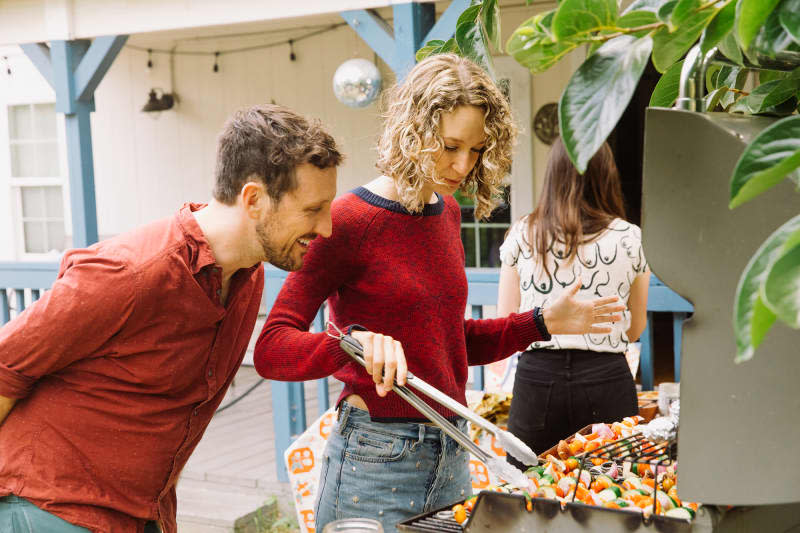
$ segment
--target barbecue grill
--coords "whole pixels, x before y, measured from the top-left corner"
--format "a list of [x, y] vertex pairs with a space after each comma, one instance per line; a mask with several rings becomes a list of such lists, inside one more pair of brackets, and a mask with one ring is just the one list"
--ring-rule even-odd
[[[800, 438], [800, 393], [796, 392], [800, 369], [800, 334], [780, 324], [773, 327], [751, 361], [736, 365], [732, 325], [733, 299], [741, 271], [766, 237], [797, 213], [797, 196], [788, 180], [732, 212], [728, 207], [729, 178], [742, 151], [758, 133], [776, 121], [772, 118], [649, 108], [646, 115], [642, 232], [650, 265], [664, 283], [693, 303], [696, 312], [683, 328], [680, 423], [677, 444], [679, 494], [681, 499], [703, 503], [692, 521], [674, 518], [544, 499], [534, 499], [531, 513], [527, 511], [525, 497], [495, 492], [481, 492], [463, 531], [612, 532], [800, 532], [800, 454], [796, 453]], [[400, 531], [458, 531], [461, 527], [439, 509], [397, 524]]]

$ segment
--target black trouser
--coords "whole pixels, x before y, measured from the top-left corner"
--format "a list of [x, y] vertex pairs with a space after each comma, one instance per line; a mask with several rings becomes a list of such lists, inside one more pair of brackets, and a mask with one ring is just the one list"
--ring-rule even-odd
[[[582, 350], [533, 350], [522, 353], [516, 371], [508, 429], [522, 440], [538, 455], [587, 425], [594, 423], [618, 421], [638, 413], [638, 405], [635, 385], [625, 357], [620, 353], [607, 353]], [[521, 467], [517, 461], [509, 457], [509, 462]]]

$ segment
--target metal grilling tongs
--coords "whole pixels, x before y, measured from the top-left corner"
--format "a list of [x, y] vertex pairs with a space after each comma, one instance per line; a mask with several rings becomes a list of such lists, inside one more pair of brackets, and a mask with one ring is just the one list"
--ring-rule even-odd
[[[406, 380], [407, 386], [400, 386], [395, 382], [392, 390], [468, 451], [486, 464], [488, 468], [510, 484], [524, 488], [529, 485], [529, 481], [523, 472], [504, 460], [483, 450], [466, 435], [412, 391], [409, 386], [424, 394], [436, 402], [494, 435], [499, 445], [508, 453], [523, 463], [529, 465], [538, 465], [538, 458], [532, 450], [514, 435], [499, 428], [408, 371]], [[353, 337], [344, 333], [330, 321], [326, 323], [328, 335], [339, 340], [340, 347], [362, 366], [366, 367], [362, 345]]]

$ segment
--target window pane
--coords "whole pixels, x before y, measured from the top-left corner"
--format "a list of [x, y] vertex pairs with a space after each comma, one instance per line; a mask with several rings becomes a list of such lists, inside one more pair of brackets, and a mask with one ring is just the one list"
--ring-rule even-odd
[[503, 242], [508, 227], [493, 228], [480, 227], [480, 234], [481, 260], [481, 267], [500, 267], [499, 250]]
[[12, 177], [36, 177], [36, 146], [33, 144], [13, 144], [10, 146], [11, 164], [11, 171]]
[[460, 206], [461, 216], [461, 223], [470, 222], [475, 222], [474, 213], [474, 206]]
[[49, 104], [37, 104], [33, 106], [34, 126], [34, 135], [36, 139], [56, 139], [57, 135], [56, 130], [56, 118], [55, 105], [51, 103]]
[[21, 105], [9, 106], [8, 121], [9, 119], [9, 137], [11, 140], [26, 139], [33, 139], [31, 107], [27, 105]]
[[52, 251], [54, 250], [60, 252], [65, 249], [65, 233], [63, 221], [52, 221], [47, 223], [47, 251]]
[[60, 175], [58, 156], [58, 147], [57, 142], [44, 142], [36, 144], [36, 177], [55, 177]]
[[46, 216], [44, 196], [44, 187], [24, 187], [20, 189], [22, 198], [22, 215], [24, 219], [33, 219], [31, 218], [41, 219]]
[[502, 191], [501, 195], [501, 199], [497, 206], [490, 216], [490, 218], [485, 222], [506, 223], [511, 223], [510, 212], [510, 197], [511, 195], [510, 186], [505, 186]]
[[477, 260], [475, 246], [475, 227], [461, 227], [461, 237], [465, 252], [465, 267], [473, 267], [477, 266]]
[[489, 218], [484, 222], [499, 223], [506, 223], [510, 224], [510, 206], [507, 204], [499, 204], [491, 214]]
[[45, 196], [46, 216], [51, 219], [63, 219], [63, 204], [62, 191], [61, 187], [44, 187]]
[[24, 222], [25, 251], [28, 253], [46, 253], [45, 236], [45, 224], [42, 222]]

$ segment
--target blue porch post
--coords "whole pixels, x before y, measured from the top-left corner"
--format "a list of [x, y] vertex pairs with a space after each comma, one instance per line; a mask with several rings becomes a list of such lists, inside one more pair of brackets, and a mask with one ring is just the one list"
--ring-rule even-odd
[[454, 34], [458, 17], [470, 4], [470, 0], [453, 0], [437, 22], [435, 18], [435, 3], [412, 3], [397, 4], [393, 6], [394, 23], [393, 28], [373, 10], [361, 10], [344, 11], [339, 14], [377, 54], [391, 67], [398, 79], [402, 80], [415, 63], [415, 52], [428, 41], [435, 39], [447, 40]]
[[90, 115], [95, 109], [94, 92], [126, 41], [127, 35], [99, 37], [93, 40], [54, 41], [48, 46], [43, 43], [24, 44], [22, 49], [56, 92], [56, 110], [65, 113], [65, 120], [74, 247], [85, 247], [98, 241]]
[[672, 314], [673, 326], [673, 336], [674, 378], [677, 383], [680, 379], [680, 368], [683, 324], [689, 313], [694, 313], [694, 308], [691, 303], [668, 287], [653, 274], [650, 280], [647, 308], [647, 324], [640, 339], [641, 344], [640, 363], [642, 390], [652, 390], [654, 386], [654, 340], [652, 324], [654, 312], [667, 312]]

